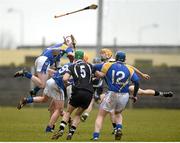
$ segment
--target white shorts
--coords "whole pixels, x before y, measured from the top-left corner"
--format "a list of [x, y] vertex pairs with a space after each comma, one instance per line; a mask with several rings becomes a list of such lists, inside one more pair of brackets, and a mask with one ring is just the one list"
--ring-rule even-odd
[[67, 94], [67, 99], [70, 99], [71, 98], [72, 90], [72, 85], [68, 85], [70, 86], [67, 86], [66, 90]]
[[45, 88], [43, 92], [44, 92], [44, 96], [45, 95], [52, 98], [56, 100], [63, 100], [64, 102], [64, 93], [63, 89], [59, 88], [54, 80], [55, 79], [49, 78], [51, 79], [47, 80]]
[[112, 91], [108, 91], [105, 95], [105, 96], [101, 104], [100, 103], [100, 108], [106, 110], [104, 111], [112, 112], [114, 109], [114, 111], [121, 112], [126, 106], [128, 102], [129, 98], [129, 93], [117, 93]]
[[45, 56], [40, 56], [36, 59], [35, 64], [36, 73], [37, 72], [42, 72], [46, 74], [50, 66], [50, 63], [47, 57]]

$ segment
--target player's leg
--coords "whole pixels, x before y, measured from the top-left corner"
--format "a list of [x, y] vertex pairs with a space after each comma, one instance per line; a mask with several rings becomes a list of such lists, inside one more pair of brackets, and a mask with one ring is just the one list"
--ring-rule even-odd
[[129, 98], [129, 93], [116, 93], [117, 95], [116, 103], [114, 111], [115, 111], [116, 128], [115, 133], [115, 140], [120, 140], [122, 136], [122, 117], [121, 113], [125, 108], [128, 102]]
[[74, 96], [78, 97], [76, 98], [77, 100], [76, 99], [77, 104], [76, 104], [78, 108], [75, 113], [75, 115], [73, 119], [73, 122], [68, 134], [67, 139], [67, 140], [71, 140], [72, 137], [80, 121], [80, 118], [85, 109], [87, 109], [92, 102], [92, 93], [87, 91], [81, 90], [80, 90], [76, 93], [78, 94]]
[[17, 107], [19, 109], [21, 109], [24, 105], [35, 102], [35, 103], [39, 103], [48, 102], [46, 101], [50, 98], [47, 96], [46, 95], [50, 94], [52, 89], [50, 88], [52, 88], [52, 84], [54, 83], [52, 79], [51, 79], [49, 80], [48, 80], [45, 88], [43, 92], [43, 96], [31, 97], [33, 96], [25, 97], [21, 98], [21, 99]]
[[68, 137], [67, 135], [67, 140], [71, 140], [71, 139], [73, 135], [76, 130], [77, 127], [80, 122], [80, 119], [81, 115], [85, 109], [84, 109], [80, 107], [76, 110], [71, 127], [69, 130]]
[[55, 100], [53, 101], [54, 107], [53, 112], [51, 116], [47, 127], [46, 128], [46, 132], [52, 132], [54, 129], [55, 124], [59, 117], [63, 111], [64, 105], [64, 101], [62, 100]]
[[115, 140], [120, 140], [122, 135], [122, 122], [123, 118], [121, 112], [115, 112], [116, 128], [114, 133], [115, 135]]
[[31, 96], [27, 98], [26, 97], [27, 103], [33, 103], [31, 102], [38, 103], [46, 103], [48, 100], [50, 96], [51, 98], [50, 93], [51, 95], [53, 91], [53, 87], [55, 83], [53, 79], [52, 78], [48, 80], [47, 79], [46, 86], [43, 92], [43, 96], [39, 96], [33, 97]]
[[100, 135], [100, 131], [102, 127], [104, 120], [104, 119], [108, 113], [108, 112], [103, 109], [100, 108], [97, 116], [95, 122], [95, 126], [93, 136], [93, 140], [98, 140]]
[[17, 110], [18, 108], [19, 110], [24, 106], [27, 104], [36, 103], [43, 103], [47, 102], [49, 98], [46, 96], [40, 96], [34, 97], [31, 96], [27, 97], [22, 97], [19, 102], [17, 106]]
[[92, 110], [94, 103], [95, 102], [99, 104], [100, 103], [101, 103], [104, 97], [104, 94], [97, 94], [97, 92], [95, 92], [94, 95], [94, 97], [91, 102], [88, 108], [88, 110], [87, 108], [81, 117], [81, 121], [83, 121], [83, 122], [88, 118], [89, 114]]
[[[65, 99], [69, 100], [71, 98], [72, 90], [72, 85], [68, 85], [70, 86], [66, 87], [66, 89], [64, 89]], [[68, 125], [69, 129], [70, 129], [73, 119], [70, 117], [68, 123]], [[65, 112], [64, 111], [64, 113], [65, 113]], [[62, 116], [63, 116], [63, 115], [62, 114]]]
[[34, 88], [29, 91], [30, 95], [32, 96], [36, 96], [36, 95], [41, 88], [37, 86], [34, 87]]
[[80, 119], [81, 119], [82, 122], [85, 122], [88, 117], [90, 112], [92, 111], [94, 102], [94, 98], [93, 97], [90, 104], [83, 114]]
[[50, 112], [50, 117], [51, 117], [54, 111], [55, 107], [54, 108], [55, 104], [54, 106], [54, 100], [52, 99], [49, 104], [48, 108], [49, 114]]
[[[49, 117], [50, 119], [53, 114], [55, 110], [54, 100], [52, 99], [49, 104], [48, 109], [49, 113]], [[49, 128], [50, 131], [54, 131], [55, 127], [55, 123], [52, 128]], [[61, 113], [61, 115], [62, 115], [62, 114]]]
[[[101, 95], [103, 92], [103, 81], [102, 80], [98, 80], [98, 82], [99, 82], [97, 86], [99, 87], [94, 87], [94, 92], [95, 90], [94, 94], [94, 98], [95, 102], [99, 104], [101, 100]], [[95, 79], [95, 81], [96, 81], [96, 80]]]
[[[151, 89], [147, 89], [143, 90], [144, 89], [139, 88], [138, 93], [138, 95], [143, 96], [143, 95], [148, 96], [159, 96], [168, 97], [172, 97], [173, 96], [173, 92], [171, 91], [164, 92]], [[132, 86], [129, 86], [129, 90], [131, 95], [133, 94], [134, 90], [134, 85], [130, 85]]]
[[67, 109], [63, 116], [61, 123], [60, 121], [60, 126], [58, 131], [53, 134], [52, 139], [57, 139], [63, 135], [64, 131], [65, 128], [69, 120], [71, 114], [74, 110], [75, 109], [77, 108], [72, 106], [73, 105], [68, 104]]
[[38, 71], [37, 76], [32, 76], [31, 81], [32, 79], [32, 82], [40, 88], [44, 88], [47, 80], [49, 78], [48, 74], [39, 72]]
[[[154, 96], [155, 94], [155, 90], [149, 89], [144, 90], [139, 88], [138, 93], [138, 95], [142, 96], [145, 95], [150, 96]], [[130, 95], [132, 95], [134, 91], [134, 85], [130, 85], [132, 86], [129, 86]]]
[[102, 93], [100, 96], [100, 104], [102, 102], [105, 97], [106, 93]]
[[18, 71], [17, 73], [16, 72], [14, 76], [17, 77], [19, 76], [16, 74], [18, 74], [25, 77], [29, 79], [31, 79], [31, 80], [34, 84], [38, 86], [39, 87], [36, 87], [35, 91], [38, 90], [39, 92], [39, 88], [44, 88], [45, 86], [46, 81], [48, 78], [48, 74], [39, 72], [38, 71], [37, 76], [33, 75], [29, 72], [25, 70], [21, 70], [23, 71]]
[[63, 89], [59, 88], [56, 83], [54, 79], [53, 78], [49, 78], [51, 79], [47, 80], [46, 84], [46, 88], [44, 90], [44, 94], [47, 95], [47, 96], [52, 98], [52, 102], [51, 100], [49, 108], [51, 112], [50, 112], [51, 114], [49, 123], [46, 129], [46, 132], [52, 132], [52, 131], [57, 120], [60, 115], [62, 114], [64, 106], [64, 93]]
[[111, 122], [112, 124], [113, 129], [112, 133], [113, 135], [116, 129], [116, 123], [114, 109], [113, 111], [109, 113]]
[[114, 107], [115, 100], [114, 99], [116, 98], [112, 98], [112, 97], [114, 93], [109, 91], [110, 92], [106, 92], [102, 102], [100, 105], [99, 111], [95, 122], [95, 127], [93, 135], [93, 140], [98, 140], [100, 135], [100, 131], [102, 127], [103, 122], [105, 117], [108, 113], [113, 111]]
[[19, 71], [14, 74], [14, 77], [18, 77], [21, 76], [25, 77], [29, 79], [31, 79], [32, 82], [40, 88], [44, 88], [46, 83], [46, 81], [48, 78], [48, 73], [47, 73], [49, 66], [50, 68], [50, 63], [47, 57], [43, 56], [41, 56], [37, 58], [35, 62], [35, 66], [37, 74], [37, 76], [34, 75], [26, 70], [23, 70], [25, 69]]

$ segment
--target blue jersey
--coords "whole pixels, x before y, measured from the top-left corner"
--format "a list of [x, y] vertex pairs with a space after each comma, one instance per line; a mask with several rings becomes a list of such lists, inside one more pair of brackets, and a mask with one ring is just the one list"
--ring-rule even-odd
[[105, 74], [105, 78], [104, 76], [107, 86], [108, 84], [108, 90], [116, 92], [127, 93], [129, 92], [129, 85], [130, 81], [135, 82], [139, 81], [139, 79], [138, 77], [132, 68], [127, 66], [120, 62], [109, 62], [105, 63], [94, 65], [94, 70], [97, 70], [103, 72]]
[[64, 90], [65, 88], [63, 80], [63, 76], [68, 69], [68, 67], [72, 64], [70, 63], [64, 65], [56, 72], [55, 72], [52, 78], [53, 78], [58, 86], [59, 87]]
[[73, 52], [73, 48], [72, 47], [68, 47], [68, 46], [62, 43], [58, 44], [56, 44], [52, 46], [45, 49], [41, 55], [42, 56], [46, 56], [48, 59], [50, 63], [50, 66], [54, 64], [56, 61], [60, 61], [61, 57], [66, 53], [67, 54], [71, 52]]

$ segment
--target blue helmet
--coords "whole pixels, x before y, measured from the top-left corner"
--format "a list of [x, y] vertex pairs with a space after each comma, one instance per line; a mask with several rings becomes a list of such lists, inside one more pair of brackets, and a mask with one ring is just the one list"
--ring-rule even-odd
[[126, 58], [126, 54], [124, 52], [118, 51], [117, 53], [116, 51], [115, 59], [116, 57], [116, 61], [118, 61], [125, 62]]

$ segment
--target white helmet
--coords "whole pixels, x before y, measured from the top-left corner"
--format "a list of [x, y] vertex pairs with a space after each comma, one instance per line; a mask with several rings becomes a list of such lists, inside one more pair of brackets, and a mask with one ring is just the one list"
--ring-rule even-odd
[[73, 47], [74, 49], [76, 45], [76, 41], [73, 35], [69, 35], [69, 36], [64, 37], [66, 36], [62, 37], [64, 38], [64, 43], [69, 47]]

